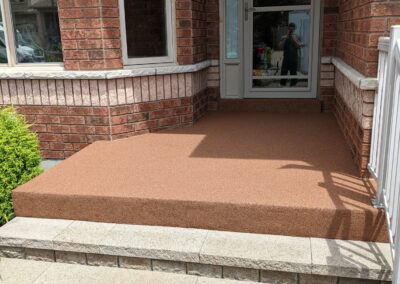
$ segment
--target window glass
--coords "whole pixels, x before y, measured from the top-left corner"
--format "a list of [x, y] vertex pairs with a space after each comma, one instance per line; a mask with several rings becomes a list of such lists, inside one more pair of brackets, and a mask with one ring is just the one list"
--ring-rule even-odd
[[168, 49], [166, 23], [166, 5], [165, 0], [125, 0], [124, 4], [125, 12], [126, 36], [128, 58], [162, 57], [164, 56], [168, 56]]
[[238, 0], [227, 0], [226, 3], [226, 57], [229, 59], [238, 59]]
[[18, 63], [62, 62], [62, 55], [61, 42], [57, 9], [57, 0], [11, 0], [11, 12], [13, 16], [13, 21], [16, 45], [16, 54]]
[[308, 87], [308, 77], [310, 70], [310, 61], [311, 51], [310, 47], [311, 37], [311, 18], [309, 10], [294, 10], [296, 11], [273, 12], [255, 12], [253, 18], [253, 88], [283, 88]]
[[254, 0], [253, 6], [256, 7], [276, 6], [288, 6], [305, 5], [309, 5], [311, 4], [311, 0]]
[[2, 63], [6, 63], [8, 62], [7, 57], [7, 52], [6, 48], [5, 35], [3, 21], [2, 16], [1, 5], [0, 7], [0, 64]]

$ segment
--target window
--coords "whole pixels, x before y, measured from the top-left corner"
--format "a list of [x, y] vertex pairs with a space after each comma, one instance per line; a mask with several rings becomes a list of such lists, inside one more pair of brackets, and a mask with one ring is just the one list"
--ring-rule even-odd
[[2, 13], [3, 12], [2, 5], [0, 5], [0, 64], [8, 63], [7, 55], [6, 42], [4, 29]]
[[173, 52], [172, 35], [173, 26], [172, 17], [172, 0], [120, 0], [121, 18], [121, 25], [124, 61], [126, 65], [153, 63], [173, 62], [172, 50]]
[[239, 36], [238, 35], [239, 30], [238, 19], [238, 0], [227, 0], [226, 3], [226, 59], [237, 59], [238, 57]]
[[10, 65], [32, 63], [60, 63], [63, 61], [61, 44], [61, 40], [56, 0], [0, 0], [3, 11], [3, 17], [0, 27], [0, 51], [1, 63], [3, 60], [3, 48], [8, 51], [9, 57], [7, 61]]

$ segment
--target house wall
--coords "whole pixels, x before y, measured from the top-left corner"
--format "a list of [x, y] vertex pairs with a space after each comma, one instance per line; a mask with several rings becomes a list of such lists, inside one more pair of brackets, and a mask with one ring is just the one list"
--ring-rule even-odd
[[377, 73], [378, 59], [378, 49], [377, 49], [379, 37], [383, 35], [388, 35], [391, 26], [400, 23], [400, 6], [398, 1], [388, 0], [353, 1], [343, 0], [338, 0], [339, 14], [337, 27], [338, 29], [338, 41], [336, 55], [342, 59], [360, 73], [368, 77], [375, 77]]
[[[91, 71], [119, 70], [123, 68], [121, 35], [118, 0], [58, 0], [58, 5], [64, 61], [64, 69], [72, 72], [60, 77], [49, 75], [38, 78], [31, 74], [15, 79], [12, 75], [1, 80], [0, 104], [13, 104], [18, 107], [19, 112], [25, 114], [34, 131], [39, 135], [41, 152], [44, 158], [65, 158], [96, 140], [111, 140], [168, 128], [189, 126], [203, 115], [207, 109], [208, 101], [208, 85], [219, 78], [217, 67], [211, 67], [208, 58], [217, 60], [211, 51], [208, 55], [208, 48], [216, 50], [215, 46], [218, 42], [218, 32], [209, 27], [209, 22], [218, 26], [218, 7], [205, 0], [175, 0], [175, 27], [176, 61], [178, 65], [191, 66], [192, 71], [186, 72], [181, 70], [170, 72], [164, 70], [162, 75], [145, 75], [153, 70], [139, 71], [139, 75], [131, 76], [118, 76], [114, 79], [106, 79], [106, 73], [102, 74], [105, 79], [95, 79], [97, 74], [91, 75]], [[72, 71], [89, 71], [83, 80]], [[201, 65], [193, 67], [196, 62]]]
[[[27, 114], [29, 121], [35, 123], [33, 127], [39, 134], [44, 157], [65, 157], [97, 139], [112, 139], [164, 128], [189, 125], [207, 109], [217, 110], [220, 99], [220, 69], [218, 63], [220, 51], [220, 37], [219, 0], [175, 0], [176, 63], [181, 67], [194, 66], [191, 71], [165, 72], [157, 76], [146, 73], [102, 78], [60, 77], [8, 76], [2, 76], [0, 92], [0, 104], [16, 104], [21, 112]], [[388, 34], [390, 25], [400, 22], [400, 5], [392, 0], [368, 1], [323, 0], [323, 15], [320, 76], [320, 99], [323, 111], [334, 111], [346, 137], [352, 137], [348, 141], [361, 171], [365, 171], [370, 125], [359, 119], [365, 116], [364, 105], [372, 106], [374, 89], [362, 90], [332, 63], [332, 58], [341, 58], [351, 69], [366, 77], [375, 77], [377, 65], [377, 44], [379, 36]], [[114, 70], [123, 73], [122, 51], [118, 0], [58, 0], [58, 4], [65, 70], [72, 72], [79, 71], [99, 71]], [[148, 103], [155, 108], [140, 112], [139, 105]], [[68, 134], [81, 136], [77, 140], [66, 138]], [[123, 109], [121, 119], [117, 113], [119, 108]], [[354, 133], [362, 133], [361, 138]]]
[[189, 126], [205, 114], [207, 107], [207, 69], [196, 72], [173, 74], [130, 77], [111, 79], [19, 79], [0, 80], [0, 103], [5, 105], [12, 104], [17, 107], [18, 111], [26, 116], [28, 123], [32, 123], [32, 129], [38, 133], [43, 158], [61, 159], [65, 158], [80, 150], [92, 142], [99, 140], [112, 140], [164, 129]]
[[400, 24], [400, 4], [396, 1], [354, 1], [339, 0], [331, 2], [338, 7], [337, 22], [337, 36], [336, 49], [334, 56], [339, 59], [335, 69], [334, 100], [334, 113], [350, 148], [359, 171], [362, 176], [368, 176], [368, 166], [371, 137], [375, 92], [378, 82], [369, 86], [361, 86], [359, 82], [376, 80], [378, 61], [378, 42], [380, 36], [389, 35], [391, 25]]

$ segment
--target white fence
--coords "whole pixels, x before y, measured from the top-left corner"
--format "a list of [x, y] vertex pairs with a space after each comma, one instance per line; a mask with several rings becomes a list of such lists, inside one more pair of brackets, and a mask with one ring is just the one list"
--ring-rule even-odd
[[371, 156], [369, 166], [370, 172], [376, 178], [378, 185], [377, 194], [375, 205], [383, 207], [385, 211], [388, 223], [389, 236], [392, 247], [392, 251], [394, 259], [394, 266], [393, 283], [400, 283], [400, 205], [400, 26], [393, 26], [390, 38], [381, 38], [379, 46], [380, 53], [379, 58], [379, 68], [378, 73], [379, 87], [375, 102], [373, 131], [372, 135], [371, 150]]

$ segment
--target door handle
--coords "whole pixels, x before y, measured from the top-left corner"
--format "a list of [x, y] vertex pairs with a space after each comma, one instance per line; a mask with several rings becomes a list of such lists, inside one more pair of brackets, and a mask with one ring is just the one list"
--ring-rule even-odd
[[245, 21], [248, 21], [249, 13], [254, 12], [255, 10], [255, 8], [249, 8], [249, 4], [247, 3], [245, 3]]

